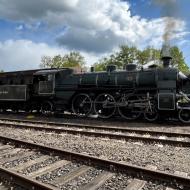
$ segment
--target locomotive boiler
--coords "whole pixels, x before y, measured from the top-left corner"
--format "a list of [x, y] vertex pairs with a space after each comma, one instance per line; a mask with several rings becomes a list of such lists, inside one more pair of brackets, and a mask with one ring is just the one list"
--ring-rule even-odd
[[24, 111], [37, 111], [45, 114], [55, 112], [61, 112], [68, 111], [80, 116], [87, 116], [91, 114], [95, 114], [102, 118], [109, 118], [115, 115], [119, 115], [129, 120], [138, 119], [142, 114], [147, 121], [154, 121], [162, 116], [169, 117], [178, 117], [181, 122], [190, 122], [190, 101], [189, 97], [190, 87], [190, 79], [177, 69], [170, 67], [171, 58], [168, 47], [164, 47], [162, 53], [162, 59], [163, 67], [154, 67], [146, 69], [142, 68], [139, 69], [135, 64], [127, 64], [123, 70], [117, 70], [116, 65], [108, 65], [106, 71], [101, 72], [97, 72], [75, 73], [73, 69], [69, 68], [53, 69], [41, 69], [37, 70], [0, 73], [0, 108], [3, 112], [8, 109], [15, 111], [23, 110]]

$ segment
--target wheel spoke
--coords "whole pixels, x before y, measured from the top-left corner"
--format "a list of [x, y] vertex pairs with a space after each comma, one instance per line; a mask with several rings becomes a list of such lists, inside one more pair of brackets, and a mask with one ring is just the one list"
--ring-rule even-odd
[[82, 117], [88, 116], [91, 112], [92, 108], [92, 101], [88, 94], [79, 94], [75, 96], [72, 102], [72, 111], [79, 116]]
[[115, 100], [113, 96], [109, 94], [104, 94], [106, 93], [98, 95], [95, 101], [94, 106], [95, 113], [101, 118], [109, 118], [114, 115], [116, 108], [115, 104], [116, 106]]
[[119, 114], [124, 118], [130, 120], [134, 120], [140, 117], [141, 113], [141, 110], [138, 108], [134, 106], [134, 102], [140, 99], [136, 96], [130, 95], [132, 96], [130, 96], [123, 98], [120, 99], [119, 104], [120, 106], [118, 108]]
[[190, 123], [190, 110], [186, 109], [183, 109], [179, 110], [178, 116], [180, 121], [184, 123]]
[[157, 120], [158, 116], [158, 113], [154, 105], [152, 108], [147, 110], [146, 112], [145, 110], [144, 117], [147, 121], [148, 121], [152, 122], [156, 120]]

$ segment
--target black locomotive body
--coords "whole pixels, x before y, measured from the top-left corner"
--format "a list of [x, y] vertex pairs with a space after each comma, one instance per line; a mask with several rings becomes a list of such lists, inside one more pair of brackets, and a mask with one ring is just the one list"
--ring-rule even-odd
[[183, 122], [190, 122], [190, 107], [188, 95], [189, 94], [190, 86], [189, 79], [176, 69], [167, 67], [161, 68], [143, 69], [137, 70], [135, 65], [126, 65], [125, 70], [116, 70], [115, 65], [108, 65], [106, 72], [75, 73], [73, 69], [68, 68], [56, 69], [47, 69], [1, 73], [0, 74], [0, 108], [3, 112], [8, 109], [15, 111], [23, 110], [24, 111], [36, 111], [44, 113], [55, 112], [61, 112], [68, 111], [76, 114], [80, 116], [87, 116], [90, 114], [96, 114], [102, 118], [109, 118], [116, 114], [130, 120], [138, 118], [142, 113], [147, 121], [153, 121], [163, 115], [168, 117], [176, 115]]

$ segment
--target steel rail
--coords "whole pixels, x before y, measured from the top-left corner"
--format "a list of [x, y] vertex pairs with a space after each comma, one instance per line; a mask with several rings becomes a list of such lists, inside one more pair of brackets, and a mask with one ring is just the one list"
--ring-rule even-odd
[[[158, 136], [158, 135], [162, 136], [175, 137], [184, 137], [190, 138], [190, 133], [176, 132], [158, 131], [149, 130], [141, 129], [137, 129], [126, 127], [120, 127], [108, 126], [110, 127], [103, 126], [91, 125], [75, 123], [63, 122], [51, 122], [34, 120], [16, 119], [4, 118], [0, 118], [0, 120], [4, 121], [19, 122], [21, 123], [22, 122], [35, 124], [48, 125], [53, 125], [65, 127], [72, 127], [89, 129], [93, 129], [108, 130], [112, 130], [116, 132], [125, 132], [141, 134], [148, 134]], [[1, 122], [0, 124], [1, 126]]]
[[32, 148], [40, 149], [42, 151], [50, 152], [55, 154], [64, 156], [65, 157], [70, 160], [73, 159], [78, 160], [82, 160], [91, 165], [93, 164], [101, 166], [109, 170], [116, 171], [125, 171], [131, 174], [135, 174], [137, 176], [141, 176], [141, 175], [152, 178], [165, 181], [170, 181], [168, 182], [174, 181], [179, 184], [181, 184], [185, 186], [190, 187], [190, 178], [174, 174], [167, 173], [167, 172], [150, 169], [143, 167], [125, 163], [121, 162], [111, 161], [112, 160], [103, 159], [85, 154], [68, 151], [58, 148], [57, 148], [46, 146], [39, 144], [32, 143], [25, 141], [20, 140], [2, 136], [0, 136], [0, 140], [4, 142], [10, 142], [15, 144], [18, 146], [26, 146]]
[[60, 133], [62, 132], [75, 135], [78, 134], [89, 136], [102, 137], [106, 137], [112, 139], [121, 139], [136, 141], [140, 141], [148, 143], [157, 143], [166, 144], [185, 147], [190, 147], [190, 141], [184, 141], [169, 139], [165, 139], [153, 137], [148, 137], [136, 135], [134, 136], [126, 134], [119, 134], [106, 132], [90, 131], [84, 131], [71, 129], [61, 128], [35, 126], [20, 124], [1, 123], [0, 122], [0, 126], [13, 127], [17, 128], [30, 129], [38, 130], [43, 131], [53, 132]]
[[16, 172], [14, 172], [6, 168], [0, 166], [0, 178], [6, 179], [11, 182], [18, 185], [23, 187], [27, 189], [36, 190], [58, 190], [58, 188], [54, 187], [49, 185], [28, 177], [20, 174]]

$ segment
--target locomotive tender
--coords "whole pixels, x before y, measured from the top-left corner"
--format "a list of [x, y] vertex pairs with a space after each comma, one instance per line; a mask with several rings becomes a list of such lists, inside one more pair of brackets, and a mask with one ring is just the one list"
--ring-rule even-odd
[[0, 73], [0, 109], [3, 111], [10, 109], [14, 111], [40, 111], [45, 114], [52, 112], [61, 112], [68, 111], [76, 114], [80, 116], [87, 116], [90, 114], [96, 114], [101, 118], [109, 118], [116, 114], [118, 114], [129, 120], [136, 119], [144, 114], [144, 118], [149, 121], [154, 121], [160, 116], [170, 117], [174, 116], [178, 117], [181, 122], [190, 122], [190, 100], [188, 97], [190, 90], [190, 79], [175, 68], [169, 68], [171, 57], [167, 51], [167, 50], [162, 53], [163, 68], [137, 69], [135, 64], [127, 64], [124, 70], [117, 70], [115, 65], [108, 65], [106, 71], [102, 72], [97, 72], [75, 73], [73, 69], [69, 68], [53, 69], [43, 69], [23, 71], [9, 72]]

